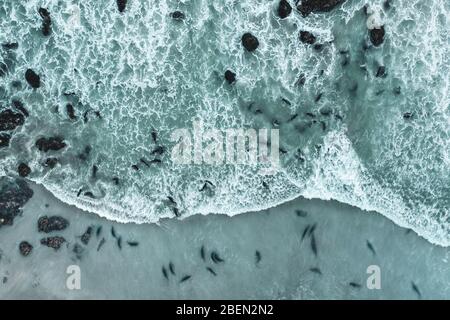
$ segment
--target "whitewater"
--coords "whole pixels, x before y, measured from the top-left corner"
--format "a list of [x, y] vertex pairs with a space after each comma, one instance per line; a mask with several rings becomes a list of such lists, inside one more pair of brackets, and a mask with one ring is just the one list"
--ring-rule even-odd
[[[44, 186], [62, 201], [118, 222], [157, 223], [161, 219], [215, 213], [232, 215], [269, 208], [301, 196], [308, 198], [333, 199], [370, 211], [377, 211], [403, 227], [411, 228], [431, 242], [444, 246], [450, 246], [450, 104], [449, 91], [450, 41], [449, 37], [450, 2], [443, 0], [418, 1], [396, 0], [347, 0], [329, 12], [301, 16], [292, 1], [293, 12], [283, 20], [277, 16], [278, 1], [180, 1], [154, 0], [144, 2], [129, 0], [123, 13], [118, 10], [116, 0], [69, 1], [24, 1], [0, 0], [1, 53], [0, 111], [10, 109], [20, 113], [13, 101], [21, 101], [29, 114], [22, 125], [11, 131], [9, 146], [0, 148], [1, 175], [17, 175], [17, 164], [24, 161], [31, 169], [29, 179]], [[260, 167], [238, 166], [176, 165], [170, 160], [171, 133], [178, 128], [191, 128], [194, 120], [201, 120], [208, 128], [275, 128], [280, 131], [281, 169], [273, 175], [260, 175]], [[61, 136], [67, 146], [59, 150], [42, 151], [35, 145], [39, 138]], [[370, 43], [369, 28], [384, 26], [386, 34], [383, 45], [376, 47]], [[240, 40], [247, 31], [258, 37], [259, 47], [252, 53], [244, 49]], [[41, 77], [41, 86], [36, 89], [27, 84], [23, 75], [31, 68]], [[44, 36], [41, 7], [45, 7], [51, 16], [51, 33]], [[315, 44], [303, 43], [298, 37], [303, 30], [315, 35]], [[223, 77], [227, 69], [236, 74], [236, 82], [230, 85]], [[173, 19], [176, 11], [183, 12], [183, 19]], [[17, 49], [4, 44], [18, 43]], [[50, 158], [55, 160], [54, 166], [48, 166]]]

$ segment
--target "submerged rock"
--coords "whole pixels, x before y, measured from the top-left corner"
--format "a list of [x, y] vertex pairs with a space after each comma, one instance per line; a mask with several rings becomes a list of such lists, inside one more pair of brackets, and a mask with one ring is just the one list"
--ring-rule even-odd
[[85, 231], [81, 237], [81, 241], [84, 245], [88, 245], [89, 242], [92, 234], [93, 229], [92, 227], [88, 227], [86, 231]]
[[40, 242], [41, 244], [51, 248], [55, 249], [55, 251], [59, 250], [61, 246], [64, 242], [66, 242], [65, 238], [64, 238], [60, 236], [55, 236], [53, 237], [49, 237], [41, 239]]
[[259, 42], [257, 38], [253, 35], [250, 33], [245, 33], [242, 37], [242, 44], [247, 51], [251, 52], [256, 50], [259, 46]]
[[15, 80], [11, 82], [12, 87], [16, 89], [20, 89], [22, 88], [22, 84], [21, 81], [17, 80]]
[[29, 113], [26, 109], [21, 101], [19, 100], [14, 99], [13, 101], [12, 99], [12, 105], [18, 110], [26, 117], [30, 116], [29, 115]]
[[66, 110], [68, 115], [71, 120], [76, 120], [76, 117], [74, 108], [72, 104], [67, 104], [66, 106]]
[[42, 19], [46, 19], [50, 18], [50, 14], [48, 10], [44, 8], [40, 7], [38, 10], [39, 13]]
[[79, 154], [78, 157], [80, 160], [85, 161], [87, 160], [92, 149], [89, 145], [85, 147], [82, 153]]
[[386, 68], [384, 66], [380, 66], [377, 71], [376, 76], [376, 77], [380, 78], [381, 77], [385, 77], [386, 75]]
[[327, 106], [326, 106], [319, 109], [319, 113], [324, 116], [328, 116], [332, 114], [333, 113], [333, 109], [331, 107]]
[[50, 150], [55, 151], [57, 151], [66, 147], [66, 143], [64, 142], [63, 138], [59, 137], [54, 137], [44, 138], [45, 137], [38, 139], [35, 144], [37, 148], [41, 151], [46, 152]]
[[301, 0], [301, 2], [297, 7], [297, 8], [301, 13], [304, 17], [308, 16], [309, 14], [314, 12], [315, 13], [326, 12], [330, 11], [339, 5], [346, 1], [347, 0]]
[[311, 33], [307, 31], [301, 31], [299, 37], [299, 38], [302, 43], [311, 44], [311, 45], [315, 43], [316, 41], [316, 37]]
[[52, 169], [57, 165], [58, 161], [58, 159], [53, 157], [49, 158], [47, 158], [44, 163], [43, 165], [48, 168]]
[[42, 23], [42, 32], [44, 36], [46, 36], [50, 35], [51, 31], [51, 21], [50, 14], [48, 10], [44, 8], [39, 8], [38, 12], [43, 20]]
[[40, 86], [40, 76], [37, 74], [31, 69], [27, 69], [25, 74], [25, 78], [28, 84], [33, 88], [39, 88]]
[[386, 0], [385, 2], [384, 0], [383, 7], [386, 12], [387, 11], [391, 9], [391, 1], [393, 0]]
[[33, 248], [33, 247], [30, 243], [26, 241], [22, 241], [19, 245], [19, 250], [22, 256], [27, 256], [32, 252]]
[[[323, 44], [315, 44], [313, 47], [315, 51], [319, 51], [319, 52], [323, 50], [324, 46]], [[323, 75], [323, 71], [322, 69], [320, 74], [321, 76]]]
[[31, 173], [31, 169], [30, 168], [27, 164], [23, 163], [20, 163], [18, 167], [18, 173], [20, 177], [26, 177]]
[[175, 20], [184, 20], [185, 18], [185, 14], [183, 12], [179, 11], [175, 11], [170, 14], [170, 16]]
[[0, 135], [0, 148], [7, 147], [9, 146], [10, 140], [11, 139], [11, 135], [3, 133], [1, 134]]
[[369, 30], [370, 41], [371, 41], [373, 45], [377, 47], [381, 45], [384, 41], [385, 34], [385, 30], [383, 26], [379, 27], [381, 28], [376, 28]]
[[80, 244], [76, 243], [73, 247], [72, 252], [75, 253], [76, 258], [80, 260], [82, 257], [84, 250], [84, 249]]
[[13, 130], [19, 126], [23, 125], [25, 121], [25, 117], [20, 113], [13, 112], [12, 110], [8, 109], [1, 112], [0, 113], [0, 131], [6, 131]]
[[236, 74], [233, 72], [229, 70], [228, 69], [225, 73], [225, 79], [229, 84], [233, 84], [236, 80]]
[[127, 0], [117, 0], [117, 6], [120, 13], [121, 11], [121, 13], [125, 11], [126, 6], [127, 2]]
[[292, 8], [288, 1], [284, 0], [282, 0], [279, 2], [278, 9], [278, 16], [283, 19], [287, 17], [291, 14], [292, 10]]
[[4, 49], [9, 50], [14, 50], [18, 49], [19, 45], [17, 42], [9, 42], [7, 43], [3, 43], [2, 46]]
[[15, 217], [21, 214], [21, 209], [26, 203], [33, 195], [33, 191], [24, 180], [18, 179], [14, 179], [6, 177], [0, 177], [0, 226], [5, 225], [12, 225]]
[[60, 231], [66, 229], [69, 225], [69, 221], [62, 217], [58, 216], [54, 216], [48, 217], [49, 216], [44, 216], [38, 219], [38, 231], [40, 232], [49, 233], [55, 231]]
[[403, 114], [403, 118], [406, 120], [412, 119], [414, 114], [411, 112], [407, 112]]

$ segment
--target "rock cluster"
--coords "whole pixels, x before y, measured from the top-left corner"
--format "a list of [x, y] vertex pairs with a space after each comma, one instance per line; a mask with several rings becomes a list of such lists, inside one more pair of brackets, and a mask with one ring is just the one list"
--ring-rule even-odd
[[58, 216], [54, 216], [48, 217], [49, 216], [44, 216], [39, 218], [38, 223], [38, 231], [40, 232], [49, 233], [55, 231], [60, 231], [66, 229], [69, 225], [69, 221], [62, 217]]

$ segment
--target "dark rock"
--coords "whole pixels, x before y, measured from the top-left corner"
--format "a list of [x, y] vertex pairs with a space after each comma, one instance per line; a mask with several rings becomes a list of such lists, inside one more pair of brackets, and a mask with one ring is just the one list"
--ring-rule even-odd
[[58, 162], [58, 160], [59, 159], [51, 157], [53, 158], [47, 158], [44, 163], [44, 166], [49, 168], [52, 169], [55, 167]]
[[296, 85], [300, 86], [304, 86], [304, 85], [306, 82], [306, 78], [305, 74], [301, 73], [303, 74], [300, 74], [300, 75], [297, 81], [296, 80]]
[[288, 1], [284, 0], [282, 0], [279, 2], [278, 11], [278, 16], [283, 19], [287, 17], [291, 14], [292, 10], [292, 8]]
[[99, 243], [97, 247], [97, 251], [99, 251], [105, 243], [106, 242], [105, 238], [102, 238]]
[[311, 13], [317, 13], [326, 12], [330, 11], [339, 5], [346, 1], [347, 0], [301, 0], [301, 2], [297, 7], [297, 8], [305, 18], [307, 16]]
[[121, 11], [121, 13], [125, 11], [126, 6], [127, 2], [127, 0], [117, 0], [117, 6], [120, 13]]
[[403, 114], [403, 118], [406, 120], [412, 119], [413, 117], [413, 113], [411, 112], [407, 112]]
[[384, 66], [380, 66], [377, 71], [376, 76], [376, 77], [380, 78], [381, 77], [385, 77], [386, 75], [386, 68]]
[[391, 9], [391, 0], [387, 0], [383, 3], [383, 7], [385, 11], [389, 11], [387, 10]]
[[350, 56], [348, 54], [344, 54], [346, 55], [343, 55], [343, 60], [342, 58], [341, 66], [344, 67], [348, 66], [350, 62]]
[[365, 16], [368, 16], [368, 5], [364, 5], [363, 10]]
[[13, 130], [19, 126], [23, 125], [25, 121], [25, 117], [22, 114], [11, 111], [13, 110], [8, 109], [1, 112], [0, 113], [0, 131], [6, 131]]
[[76, 243], [73, 247], [72, 251], [74, 252], [77, 258], [77, 259], [81, 259], [82, 257], [82, 255], [84, 251], [84, 249], [80, 244]]
[[88, 191], [84, 193], [84, 196], [95, 199], [95, 197], [93, 193], [89, 191]]
[[259, 42], [257, 38], [250, 33], [245, 33], [242, 37], [242, 44], [247, 51], [252, 52], [256, 50], [259, 46]]
[[215, 263], [219, 263], [224, 262], [224, 259], [221, 258], [217, 252], [213, 251], [211, 254], [211, 260]]
[[21, 178], [22, 177], [26, 177], [31, 173], [31, 169], [30, 168], [27, 164], [23, 163], [20, 163], [18, 167], [18, 172]]
[[323, 93], [320, 93], [316, 96], [315, 101], [315, 102], [319, 102], [321, 99], [323, 95]]
[[371, 41], [373, 45], [377, 47], [381, 45], [384, 41], [385, 34], [385, 30], [383, 26], [380, 28], [376, 28], [369, 30], [370, 41]]
[[173, 19], [176, 20], [184, 20], [185, 18], [185, 14], [183, 12], [179, 11], [175, 11], [170, 14]]
[[40, 86], [40, 76], [35, 73], [32, 69], [27, 69], [25, 74], [25, 78], [28, 84], [33, 88], [39, 88]]
[[49, 237], [41, 239], [40, 242], [41, 244], [51, 248], [55, 249], [55, 251], [59, 250], [61, 246], [64, 242], [66, 242], [65, 238], [64, 238], [60, 236], [55, 236], [53, 237]]
[[132, 247], [137, 247], [139, 244], [139, 242], [135, 241], [127, 241], [127, 244]]
[[22, 83], [20, 81], [16, 80], [14, 81], [12, 81], [11, 84], [13, 88], [17, 89], [21, 89], [22, 87]]
[[[323, 50], [324, 46], [323, 44], [315, 44], [313, 47], [315, 51], [319, 51], [319, 52]], [[321, 70], [320, 75], [322, 76], [324, 72], [324, 70]]]
[[54, 137], [44, 138], [45, 137], [38, 139], [35, 144], [37, 148], [41, 151], [46, 152], [50, 150], [55, 151], [57, 151], [66, 147], [66, 143], [64, 142], [63, 138], [59, 137]]
[[300, 34], [299, 38], [302, 43], [311, 44], [311, 45], [315, 43], [316, 41], [316, 37], [311, 33], [307, 31], [301, 31]]
[[167, 149], [163, 146], [158, 146], [149, 154], [154, 155], [162, 155], [166, 150]]
[[69, 225], [69, 221], [62, 217], [58, 216], [54, 216], [48, 217], [49, 216], [44, 216], [39, 218], [38, 223], [38, 231], [40, 232], [49, 233], [55, 231], [60, 231], [66, 229]]
[[324, 116], [328, 116], [332, 114], [333, 113], [333, 109], [331, 107], [327, 106], [323, 107], [319, 110], [319, 112], [320, 114]]
[[85, 231], [81, 237], [81, 241], [84, 245], [88, 245], [89, 242], [92, 234], [93, 229], [92, 227], [88, 227], [86, 231]]
[[25, 108], [22, 102], [18, 100], [12, 100], [12, 105], [18, 110], [26, 117], [30, 116], [29, 115], [28, 111]]
[[27, 256], [32, 252], [33, 248], [33, 247], [30, 243], [26, 241], [22, 241], [19, 245], [19, 249], [21, 254], [26, 257]]
[[18, 43], [14, 42], [9, 42], [11, 43], [3, 43], [2, 46], [4, 49], [9, 50], [14, 50], [18, 49], [19, 46]]
[[76, 120], [76, 118], [74, 108], [72, 104], [67, 104], [66, 106], [66, 110], [68, 115], [71, 120]]
[[39, 13], [42, 19], [48, 19], [50, 18], [50, 14], [48, 10], [44, 8], [42, 8], [42, 7], [38, 9], [38, 13]]
[[50, 17], [43, 19], [42, 26], [42, 32], [44, 36], [49, 36], [51, 32], [51, 21]]
[[4, 147], [8, 147], [10, 142], [11, 136], [11, 135], [5, 133], [1, 133], [3, 134], [0, 134], [0, 148]]
[[82, 153], [79, 154], [78, 157], [80, 160], [85, 161], [87, 160], [92, 149], [90, 145], [86, 146]]
[[229, 70], [228, 69], [225, 73], [225, 78], [227, 82], [231, 85], [232, 84], [236, 81], [236, 74], [233, 72]]
[[98, 167], [95, 165], [93, 165], [92, 170], [92, 178], [95, 179], [96, 179], [98, 170]]
[[33, 191], [24, 180], [20, 179], [14, 179], [6, 177], [0, 177], [0, 226], [5, 225], [12, 225], [15, 217], [21, 214], [21, 209], [26, 203], [33, 195]]

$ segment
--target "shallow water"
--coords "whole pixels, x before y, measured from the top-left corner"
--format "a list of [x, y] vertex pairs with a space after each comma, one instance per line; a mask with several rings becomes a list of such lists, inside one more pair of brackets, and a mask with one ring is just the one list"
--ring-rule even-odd
[[[15, 175], [18, 161], [24, 161], [32, 168], [30, 179], [45, 186], [61, 200], [114, 220], [125, 222], [155, 222], [175, 215], [166, 198], [170, 195], [177, 202], [182, 218], [197, 213], [224, 213], [228, 215], [271, 207], [301, 195], [310, 198], [334, 199], [368, 210], [376, 210], [400, 225], [413, 229], [432, 243], [450, 245], [449, 134], [449, 33], [450, 4], [446, 0], [419, 1], [395, 0], [387, 10], [381, 1], [349, 0], [331, 12], [303, 17], [295, 11], [284, 21], [274, 16], [278, 1], [223, 1], [219, 3], [204, 1], [129, 1], [125, 13], [119, 13], [114, 1], [46, 1], [52, 20], [50, 37], [41, 33], [42, 18], [38, 14], [39, 1], [0, 1], [0, 43], [18, 42], [18, 49], [2, 49], [2, 60], [8, 70], [0, 79], [0, 99], [3, 110], [10, 107], [12, 99], [20, 99], [31, 115], [15, 130], [9, 148], [0, 148], [1, 174]], [[288, 152], [281, 156], [282, 169], [272, 176], [260, 175], [258, 167], [239, 166], [177, 165], [171, 161], [169, 152], [175, 143], [169, 137], [176, 128], [192, 128], [195, 119], [201, 119], [207, 128], [279, 128], [281, 147]], [[384, 44], [377, 48], [370, 46], [363, 7], [367, 3], [378, 14], [387, 32]], [[44, 154], [34, 146], [38, 137], [61, 135], [68, 145], [63, 150]], [[244, 32], [253, 32], [258, 38], [261, 46], [253, 53], [245, 52], [239, 40]], [[297, 40], [300, 29], [312, 32], [323, 47], [317, 50]], [[156, 158], [152, 152], [159, 145], [165, 145], [168, 151], [161, 156], [162, 163], [148, 168], [138, 160]], [[25, 81], [24, 74], [29, 67], [41, 75], [42, 87], [33, 90]], [[237, 83], [231, 87], [222, 78], [226, 68], [237, 73]], [[52, 170], [41, 165], [50, 154], [58, 158], [58, 165]], [[169, 14], [179, 9], [187, 15], [185, 21], [175, 21]], [[205, 180], [214, 182], [212, 193], [200, 192]], [[70, 120], [65, 108], [68, 103], [73, 105], [76, 119]], [[387, 77], [374, 77], [380, 65], [386, 66]], [[303, 73], [306, 83], [299, 87], [298, 80]], [[91, 152], [80, 159], [87, 145]], [[152, 138], [153, 130], [159, 134], [156, 143]], [[295, 114], [299, 115], [293, 122], [286, 121]], [[140, 166], [139, 172], [131, 169], [136, 163]], [[324, 107], [332, 111], [322, 116]], [[118, 177], [120, 182], [117, 186], [112, 177]], [[99, 170], [93, 175], [94, 164]]]
[[[376, 213], [366, 213], [358, 209], [332, 201], [297, 199], [272, 209], [229, 217], [222, 215], [194, 216], [182, 221], [167, 218], [158, 226], [154, 224], [119, 224], [64, 204], [40, 186], [31, 185], [34, 195], [24, 208], [22, 216], [17, 218], [13, 226], [0, 228], [0, 247], [2, 254], [0, 261], [0, 280], [6, 277], [7, 282], [0, 281], [0, 298], [81, 299], [305, 299], [450, 299], [449, 250], [432, 244]], [[70, 226], [65, 230], [48, 234], [37, 232], [37, 220], [44, 215], [59, 215], [69, 220]], [[68, 241], [57, 251], [39, 244], [40, 238], [50, 235], [61, 235]], [[368, 277], [367, 268], [374, 265], [380, 267], [381, 289], [369, 289], [366, 284]], [[68, 266], [78, 266], [80, 270], [80, 290], [71, 290], [66, 283], [72, 273], [67, 273]], [[316, 224], [315, 234], [317, 257], [312, 250], [310, 237], [301, 238], [306, 226]], [[22, 240], [28, 241], [35, 247], [28, 257], [21, 256], [17, 247]], [[80, 237], [90, 225], [95, 229], [87, 246], [82, 243]], [[225, 262], [215, 264], [210, 257], [211, 251], [216, 251]], [[116, 237], [122, 237], [122, 249], [110, 232], [114, 226]], [[189, 281], [179, 283], [184, 274], [193, 276]], [[169, 262], [174, 265], [175, 276], [169, 272]], [[161, 272], [164, 265], [169, 275], [167, 280]], [[201, 257], [200, 250], [203, 245], [205, 249], [205, 261]], [[256, 249], [260, 252], [261, 260], [256, 264]], [[419, 290], [420, 296], [411, 288], [413, 282]], [[126, 241], [138, 242], [136, 247], [129, 246]], [[96, 228], [102, 226], [101, 234], [96, 237]], [[217, 276], [212, 275], [205, 267], [211, 267]], [[367, 241], [371, 243], [375, 253], [368, 248]], [[102, 238], [107, 241], [97, 250]], [[299, 217], [295, 210], [302, 210], [303, 214]], [[317, 267], [321, 274], [310, 270]], [[75, 246], [82, 247], [75, 254]], [[362, 287], [351, 287], [351, 282]]]

